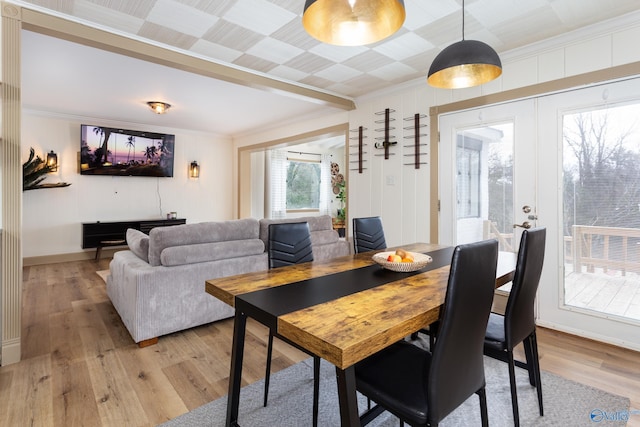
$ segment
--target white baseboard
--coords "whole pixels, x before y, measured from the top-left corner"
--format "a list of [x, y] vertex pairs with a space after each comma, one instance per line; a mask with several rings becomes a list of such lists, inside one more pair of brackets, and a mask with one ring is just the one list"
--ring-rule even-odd
[[[23, 258], [23, 266], [31, 266], [64, 262], [90, 260], [96, 259], [95, 258], [96, 249], [92, 249], [81, 252], [62, 254], [28, 257]], [[121, 250], [127, 250], [122, 248], [102, 248], [101, 259], [108, 258], [112, 258], [114, 253]]]

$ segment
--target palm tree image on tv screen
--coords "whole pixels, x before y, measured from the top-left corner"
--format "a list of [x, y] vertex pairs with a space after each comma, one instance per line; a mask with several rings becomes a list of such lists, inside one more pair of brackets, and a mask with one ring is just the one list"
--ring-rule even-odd
[[155, 177], [173, 177], [173, 171], [175, 135], [169, 134], [86, 125], [81, 125], [81, 140], [80, 171], [82, 175], [150, 176]]

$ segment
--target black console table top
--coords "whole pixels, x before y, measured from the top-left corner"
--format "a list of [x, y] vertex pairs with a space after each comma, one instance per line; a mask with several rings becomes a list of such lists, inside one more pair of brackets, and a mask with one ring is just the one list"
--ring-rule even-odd
[[95, 222], [82, 223], [82, 248], [87, 249], [113, 245], [112, 242], [125, 241], [121, 244], [126, 244], [126, 229], [133, 228], [149, 235], [150, 230], [156, 227], [161, 227], [185, 224], [187, 219], [181, 218], [175, 219], [138, 220], [111, 222], [103, 222], [99, 221]]

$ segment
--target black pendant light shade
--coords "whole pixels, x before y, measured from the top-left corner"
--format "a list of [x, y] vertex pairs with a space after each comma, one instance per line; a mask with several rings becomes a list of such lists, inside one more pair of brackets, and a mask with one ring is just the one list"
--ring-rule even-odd
[[325, 43], [342, 46], [359, 46], [377, 42], [393, 34], [403, 25], [406, 14], [403, 0], [306, 0], [302, 19], [305, 30], [313, 37]]
[[500, 76], [502, 72], [501, 60], [496, 52], [488, 45], [480, 41], [472, 40], [463, 40], [447, 47], [435, 58], [429, 70], [427, 81], [431, 86], [450, 89], [471, 87], [491, 81]]

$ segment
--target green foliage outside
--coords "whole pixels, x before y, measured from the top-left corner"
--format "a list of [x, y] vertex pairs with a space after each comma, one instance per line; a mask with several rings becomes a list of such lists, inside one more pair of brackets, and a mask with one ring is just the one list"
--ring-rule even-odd
[[307, 209], [318, 209], [320, 197], [320, 180], [321, 172], [319, 163], [289, 161], [287, 171], [287, 187], [286, 196], [287, 200], [286, 204], [288, 210]]

